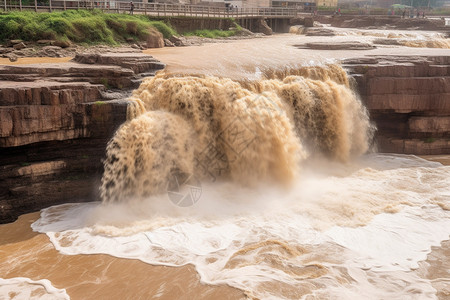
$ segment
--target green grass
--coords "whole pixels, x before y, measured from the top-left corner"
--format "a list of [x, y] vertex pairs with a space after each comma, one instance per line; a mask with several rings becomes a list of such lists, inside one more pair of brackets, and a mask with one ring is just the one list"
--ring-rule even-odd
[[148, 31], [152, 27], [161, 32], [165, 38], [169, 38], [177, 33], [174, 29], [162, 21], [156, 21], [140, 15], [132, 16], [125, 14], [108, 14], [104, 13], [99, 10], [73, 10], [69, 11], [46, 13], [24, 12], [16, 12], [0, 13], [0, 41], [4, 41], [10, 39], [20, 39], [28, 41], [36, 41], [42, 39], [49, 39], [65, 41], [71, 41], [77, 43], [117, 45], [131, 38], [137, 41], [144, 40], [148, 37]]
[[210, 38], [221, 38], [233, 36], [237, 34], [238, 32], [242, 30], [242, 27], [235, 23], [234, 25], [236, 29], [230, 30], [221, 30], [217, 29], [209, 30], [208, 29], [198, 30], [193, 31], [184, 33], [185, 36], [196, 36]]

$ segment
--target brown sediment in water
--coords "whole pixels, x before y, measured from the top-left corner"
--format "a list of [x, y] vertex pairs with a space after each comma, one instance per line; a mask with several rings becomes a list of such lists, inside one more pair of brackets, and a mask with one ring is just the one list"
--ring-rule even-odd
[[199, 276], [191, 265], [179, 267], [155, 266], [144, 263], [138, 260], [122, 259], [103, 254], [93, 255], [64, 255], [56, 251], [46, 235], [37, 233], [32, 231], [30, 226], [39, 216], [38, 212], [21, 216], [16, 222], [0, 226], [0, 273], [2, 278], [26, 277], [34, 280], [47, 279], [51, 281], [53, 286], [60, 289], [66, 289], [68, 295], [73, 299], [149, 299], [154, 297], [160, 299], [244, 299], [245, 295], [242, 291], [226, 286], [212, 286], [199, 283]]
[[63, 63], [68, 62], [74, 57], [57, 57], [59, 58], [51, 57], [26, 57], [22, 58], [17, 58], [19, 59], [15, 62], [11, 62], [8, 58], [0, 58], [0, 65], [12, 65], [31, 64], [54, 63]]
[[[256, 39], [231, 41], [227, 43], [215, 44], [213, 43], [201, 46], [148, 49], [142, 52], [151, 55], [167, 64], [166, 71], [171, 73], [192, 74], [204, 74], [239, 79], [251, 78], [268, 68], [273, 70], [277, 69], [281, 70], [287, 67], [315, 65], [326, 62], [332, 59], [343, 59], [368, 56], [387, 55], [416, 56], [418, 49], [404, 46], [392, 47], [380, 47], [362, 52], [358, 50], [321, 50], [299, 49], [293, 46], [300, 43], [323, 41], [323, 37], [286, 34], [278, 34], [273, 36]], [[422, 56], [448, 55], [448, 49], [430, 48], [421, 48], [420, 52]], [[327, 41], [334, 43], [355, 40], [354, 35], [344, 36], [327, 37]], [[376, 37], [361, 36], [361, 41], [370, 42]], [[350, 28], [344, 31], [352, 31]]]
[[421, 155], [420, 157], [430, 161], [438, 162], [444, 165], [450, 165], [450, 155]]
[[450, 299], [450, 281], [449, 283], [450, 275], [450, 240], [442, 241], [440, 246], [431, 248], [431, 252], [427, 255], [427, 260], [420, 263], [420, 268], [416, 271], [420, 277], [425, 278], [430, 280], [432, 285], [437, 291], [436, 295], [438, 299], [443, 300]]
[[[159, 75], [143, 82], [130, 99], [137, 103], [130, 110], [129, 116], [138, 116], [123, 125], [108, 144], [101, 190], [102, 199], [106, 202], [124, 201], [132, 196], [145, 197], [163, 192], [174, 172], [178, 173], [191, 174], [200, 179], [212, 177], [230, 179], [245, 186], [254, 186], [262, 181], [272, 182], [286, 186], [290, 185], [299, 173], [299, 162], [307, 157], [306, 151], [323, 153], [327, 157], [344, 162], [367, 151], [372, 132], [367, 113], [357, 97], [348, 86], [348, 81], [345, 71], [338, 65], [326, 65], [285, 71], [294, 74], [282, 79], [285, 73], [267, 71], [266, 76], [271, 78], [242, 83], [231, 79], [208, 76]], [[142, 105], [147, 112], [143, 114]]]
[[[1, 245], [0, 246], [0, 273], [7, 278], [21, 276], [37, 279], [47, 278], [58, 288], [66, 288], [72, 299], [81, 299], [92, 298], [107, 299], [118, 298], [123, 299], [148, 298], [152, 295], [161, 295], [161, 299], [189, 298], [202, 299], [237, 299], [245, 297], [241, 291], [224, 286], [215, 287], [202, 285], [198, 281], [198, 276], [193, 267], [187, 266], [176, 268], [152, 266], [136, 260], [120, 259], [105, 255], [82, 255], [70, 256], [62, 255], [55, 251], [45, 235], [33, 233], [28, 227], [37, 217], [34, 213], [33, 217], [23, 216], [17, 223], [0, 226]], [[447, 295], [445, 283], [438, 278], [448, 278], [448, 274], [439, 268], [447, 266], [445, 255], [448, 259], [450, 248], [449, 243], [442, 243], [442, 247], [434, 247], [426, 262], [430, 264], [429, 273], [422, 277], [437, 280], [434, 284], [438, 290], [438, 295]], [[267, 282], [264, 288], [271, 290], [280, 290], [285, 297], [298, 298], [299, 294], [305, 293], [316, 289], [321, 286], [308, 285], [292, 287], [278, 282]], [[286, 269], [301, 278], [310, 278], [312, 274], [326, 274], [327, 270], [311, 261], [302, 268]], [[267, 263], [275, 265], [283, 265], [285, 257], [275, 257], [269, 254], [260, 258]], [[272, 246], [287, 250], [280, 242], [271, 242]], [[430, 262], [434, 254], [437, 258], [434, 262]], [[129, 115], [135, 117], [144, 111]], [[350, 206], [346, 211], [353, 214]], [[262, 248], [259, 244], [255, 249]], [[368, 221], [364, 220], [363, 225]]]
[[[450, 281], [449, 283], [450, 275], [450, 240], [442, 241], [440, 246], [436, 247], [431, 247], [431, 253], [429, 253], [426, 261], [420, 263], [420, 267], [417, 271], [421, 277], [431, 280], [431, 285], [437, 290], [437, 294], [438, 299], [450, 299]], [[442, 163], [444, 165], [450, 165], [450, 155], [428, 155], [420, 157], [428, 160]], [[447, 210], [449, 209], [448, 198], [446, 202]], [[444, 209], [443, 205], [439, 205]], [[439, 202], [438, 205], [444, 202]]]
[[[427, 160], [431, 161], [438, 162], [446, 166], [450, 165], [450, 155], [423, 155], [419, 157], [421, 157]], [[442, 209], [446, 210], [450, 210], [450, 196], [446, 196], [448, 197], [435, 197], [432, 201], [434, 204], [439, 205]], [[448, 289], [448, 294], [450, 297], [450, 286]]]
[[[49, 279], [56, 288], [65, 288], [72, 299], [128, 299], [149, 298], [161, 295], [160, 299], [243, 299], [246, 293], [226, 286], [210, 286], [201, 284], [195, 269], [191, 265], [174, 268], [154, 266], [131, 259], [122, 259], [104, 255], [61, 255], [54, 249], [46, 235], [31, 232], [30, 224], [38, 218], [38, 213], [23, 216], [15, 223], [0, 226], [0, 273], [3, 278], [26, 277], [34, 280]], [[261, 242], [251, 243], [231, 257], [228, 267], [234, 269], [250, 264], [264, 265], [287, 274], [299, 282], [294, 285], [274, 280], [261, 283], [255, 288], [259, 293], [270, 292], [291, 299], [298, 299], [300, 295], [310, 294], [327, 287], [327, 278], [331, 278], [344, 287], [352, 284], [352, 277], [346, 271], [345, 267], [335, 269], [329, 266], [340, 263], [342, 248], [333, 244], [328, 250], [326, 246], [304, 245], [280, 239], [268, 239]], [[439, 247], [433, 247], [426, 261], [420, 263], [420, 268], [413, 272], [426, 281], [430, 280], [441, 300], [449, 296], [448, 277], [450, 250], [450, 242], [444, 240]]]

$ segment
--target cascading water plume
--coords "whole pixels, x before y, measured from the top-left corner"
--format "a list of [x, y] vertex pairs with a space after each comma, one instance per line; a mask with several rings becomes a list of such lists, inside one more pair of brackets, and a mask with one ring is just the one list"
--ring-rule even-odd
[[135, 104], [130, 110], [130, 117], [137, 117], [122, 126], [108, 145], [101, 194], [104, 201], [117, 200], [134, 196], [143, 197], [163, 192], [168, 183], [171, 172], [177, 171], [188, 172], [203, 180], [228, 179], [251, 187], [266, 180], [287, 186], [299, 173], [300, 162], [311, 153], [318, 153], [340, 161], [347, 161], [352, 156], [361, 154], [367, 151], [371, 132], [371, 128], [366, 110], [349, 87], [349, 82], [343, 69], [335, 64], [302, 68], [285, 72], [264, 70], [266, 79], [252, 82], [238, 82], [230, 79], [206, 76], [169, 76], [162, 74], [144, 81], [131, 98]]
[[102, 180], [102, 185], [100, 190], [103, 201], [110, 202], [126, 199], [133, 196], [139, 196], [144, 197], [165, 191], [169, 177], [175, 170], [188, 173], [193, 172], [193, 143], [194, 139], [193, 132], [189, 124], [179, 116], [160, 111], [152, 111], [143, 114], [136, 118], [124, 124], [116, 133], [112, 140], [107, 144], [107, 157], [105, 161], [105, 168]]
[[312, 152], [318, 151], [327, 156], [342, 161], [347, 161], [352, 156], [359, 155], [367, 151], [372, 131], [367, 112], [355, 95], [347, 86], [339, 84], [331, 80], [313, 80], [299, 76], [289, 76], [282, 81], [274, 80], [265, 83], [258, 89], [267, 90], [276, 90], [278, 94], [290, 107], [294, 124], [298, 134]]

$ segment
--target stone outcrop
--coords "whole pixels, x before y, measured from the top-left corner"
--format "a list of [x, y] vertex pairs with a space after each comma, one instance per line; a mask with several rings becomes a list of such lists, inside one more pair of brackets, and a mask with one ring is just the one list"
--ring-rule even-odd
[[119, 66], [125, 69], [131, 69], [135, 74], [139, 74], [139, 77], [142, 77], [142, 74], [147, 75], [153, 76], [155, 71], [160, 70], [164, 68], [164, 64], [155, 59], [150, 56], [144, 54], [136, 53], [108, 53], [104, 54], [77, 54], [72, 61], [84, 64], [106, 65], [113, 66]]
[[306, 34], [308, 36], [335, 36], [336, 34], [335, 30], [329, 28], [321, 27], [311, 27], [307, 29]]
[[[165, 66], [145, 54], [135, 54], [106, 53], [100, 54], [79, 55], [71, 62], [55, 65], [51, 64], [31, 65], [0, 66], [0, 166], [0, 223], [13, 221], [18, 215], [56, 204], [77, 201], [91, 201], [96, 199], [98, 184], [103, 170], [102, 161], [107, 143], [119, 125], [126, 121], [129, 103], [125, 98], [144, 76], [152, 75]], [[113, 91], [107, 89], [112, 87], [123, 89]]]
[[6, 65], [0, 66], [0, 81], [17, 81], [30, 82], [40, 80], [46, 80], [60, 82], [88, 82], [94, 84], [102, 84], [108, 87], [121, 89], [137, 87], [143, 76], [149, 76], [154, 75], [155, 71], [162, 69], [164, 65], [151, 57], [147, 55], [139, 53], [106, 53], [104, 54], [80, 54], [76, 56], [72, 62], [52, 64], [12, 65]]
[[262, 33], [265, 35], [272, 35], [273, 33], [272, 29], [269, 27], [265, 19], [263, 18], [258, 18], [256, 21], [256, 27], [253, 31], [255, 32]]
[[343, 62], [355, 80], [357, 89], [370, 113], [371, 120], [375, 123], [378, 129], [376, 136], [379, 151], [422, 155], [433, 154], [450, 154], [450, 56], [444, 57], [379, 57], [360, 59], [349, 59]]
[[107, 84], [110, 86], [119, 88], [122, 87], [130, 87], [133, 85], [131, 81], [134, 74], [132, 70], [123, 68], [119, 66], [110, 66], [92, 65], [94, 66], [68, 62], [69, 63], [55, 64], [18, 65], [0, 66], [0, 80], [5, 81], [19, 81], [28, 82], [40, 80], [44, 80], [62, 82], [78, 82], [83, 81], [98, 84]]
[[376, 47], [369, 43], [365, 43], [354, 41], [348, 41], [346, 42], [335, 42], [337, 43], [321, 42], [307, 43], [303, 45], [294, 45], [299, 48], [304, 48], [322, 50], [368, 50], [373, 49]]
[[164, 47], [164, 39], [162, 33], [157, 30], [153, 28], [150, 28], [149, 30], [149, 34], [146, 41], [146, 47], [149, 48], [160, 48]]
[[311, 17], [305, 17], [304, 20], [304, 26], [307, 27], [314, 27], [314, 19]]

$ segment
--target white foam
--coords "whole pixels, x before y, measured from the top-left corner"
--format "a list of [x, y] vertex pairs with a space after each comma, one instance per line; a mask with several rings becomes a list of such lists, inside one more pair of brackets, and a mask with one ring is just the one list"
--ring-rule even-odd
[[[103, 253], [124, 258], [137, 259], [151, 264], [175, 266], [193, 264], [199, 273], [202, 281], [211, 284], [227, 284], [241, 289], [258, 298], [299, 298], [303, 293], [319, 298], [353, 299], [357, 298], [374, 299], [386, 298], [401, 299], [412, 297], [435, 298], [435, 291], [430, 282], [412, 272], [431, 250], [450, 235], [450, 213], [434, 204], [433, 199], [450, 199], [450, 168], [411, 156], [370, 155], [350, 164], [312, 164], [290, 190], [265, 186], [257, 189], [242, 188], [230, 183], [203, 183], [202, 198], [191, 208], [178, 208], [164, 195], [150, 198], [145, 201], [114, 205], [102, 205], [98, 203], [66, 204], [42, 210], [40, 219], [31, 225], [34, 230], [46, 233], [59, 252], [69, 255]], [[284, 288], [275, 288], [269, 284], [281, 284]], [[333, 170], [326, 170], [327, 165]]]
[[51, 282], [49, 280], [45, 279], [35, 281], [28, 278], [22, 277], [15, 277], [17, 278], [4, 279], [0, 278], [0, 299], [28, 300], [32, 299], [47, 300], [65, 299], [66, 300], [70, 299], [65, 289], [58, 289], [52, 286]]

